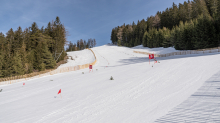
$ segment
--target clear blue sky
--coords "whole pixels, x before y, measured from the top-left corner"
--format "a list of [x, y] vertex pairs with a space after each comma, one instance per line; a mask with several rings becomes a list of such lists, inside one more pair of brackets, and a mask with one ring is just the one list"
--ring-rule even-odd
[[33, 0], [0, 0], [0, 32], [3, 32], [4, 34], [11, 28], [15, 31], [20, 25], [23, 31], [26, 27], [30, 27], [33, 22], [36, 22], [39, 28], [47, 26], [48, 22], [55, 20], [56, 16], [59, 16], [61, 21], [65, 26], [69, 33], [67, 40], [73, 43], [80, 39], [86, 40], [86, 41], [90, 38], [95, 38], [97, 42], [97, 47], [111, 42], [110, 37], [112, 28], [125, 24], [129, 24], [133, 22], [133, 20], [136, 24], [138, 20], [147, 19], [150, 15], [155, 15], [157, 11], [164, 11], [167, 7], [171, 7], [173, 2], [176, 4], [182, 3], [187, 0]]

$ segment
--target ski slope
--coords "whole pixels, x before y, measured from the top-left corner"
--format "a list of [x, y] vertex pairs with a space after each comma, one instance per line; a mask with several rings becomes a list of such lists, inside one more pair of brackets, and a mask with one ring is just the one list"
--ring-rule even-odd
[[65, 67], [74, 66], [87, 64], [91, 63], [95, 61], [95, 58], [93, 54], [90, 50], [86, 49], [81, 51], [68, 52], [68, 56], [67, 63], [65, 64], [61, 64], [57, 69], [63, 68]]
[[[11, 85], [0, 86], [3, 90], [0, 94], [0, 123], [10, 123], [14, 122], [25, 123], [58, 123], [62, 122], [71, 123], [150, 123], [163, 116], [180, 104], [186, 100], [202, 86], [205, 81], [220, 70], [220, 53], [198, 54], [184, 55], [156, 58], [161, 63], [153, 64], [152, 60], [149, 66], [149, 60], [147, 55], [133, 53], [134, 48], [130, 48], [104, 45], [99, 47], [92, 48], [97, 58], [97, 63], [93, 67], [93, 73], [86, 69], [53, 75], [52, 75], [25, 81], [25, 86], [22, 86], [23, 82], [16, 83]], [[89, 62], [94, 60], [94, 57], [91, 57], [91, 51], [84, 51], [72, 52], [67, 53], [71, 56], [79, 55], [77, 63], [73, 61], [61, 66], [75, 65], [84, 62]], [[57, 95], [60, 88], [61, 90], [61, 95]], [[115, 79], [113, 80], [109, 80], [111, 76]]]

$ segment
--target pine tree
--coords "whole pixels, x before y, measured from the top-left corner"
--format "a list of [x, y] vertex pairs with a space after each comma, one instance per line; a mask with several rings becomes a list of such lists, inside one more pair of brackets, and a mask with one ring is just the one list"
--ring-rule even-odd
[[24, 66], [24, 73], [28, 73], [28, 62], [26, 48], [26, 43], [25, 45], [24, 40], [22, 44], [22, 45], [19, 52], [20, 52], [20, 56], [22, 63], [23, 68]]
[[207, 6], [207, 8], [210, 14], [213, 18], [216, 18], [217, 17], [218, 7], [218, 2], [220, 1], [216, 0], [205, 0], [205, 2]]
[[3, 69], [4, 61], [4, 55], [3, 50], [0, 50], [0, 78], [4, 76], [3, 74], [3, 70], [2, 72]]
[[41, 42], [43, 43], [42, 46], [43, 44], [42, 49], [42, 55], [41, 56], [43, 64], [44, 64], [42, 68], [41, 66], [41, 70], [45, 68], [47, 69], [51, 69], [55, 67], [56, 65], [56, 63], [52, 56], [52, 55], [49, 51], [46, 43], [45, 42]]
[[5, 36], [1, 31], [0, 36], [0, 50], [5, 50], [4, 44], [5, 46], [6, 40]]
[[134, 46], [137, 46], [138, 44], [138, 38], [136, 37], [135, 39]]
[[4, 77], [6, 77], [11, 76], [12, 72], [12, 68], [13, 69], [12, 67], [13, 63], [12, 62], [13, 58], [12, 60], [13, 56], [7, 53], [3, 55], [3, 63], [4, 63], [2, 67], [2, 72]]
[[34, 66], [38, 66], [35, 64], [35, 49], [33, 49], [27, 53], [27, 57], [28, 65], [27, 63], [28, 73], [32, 73], [34, 69]]
[[22, 63], [19, 52], [16, 52], [12, 60], [12, 75], [23, 75], [25, 70], [24, 69], [24, 65], [23, 67]]
[[23, 42], [25, 43], [27, 52], [31, 51], [31, 47], [30, 34], [30, 30], [27, 28], [26, 27], [23, 33]]
[[96, 41], [97, 40], [93, 39], [94, 40], [93, 44], [94, 42], [94, 48], [97, 44]]
[[154, 18], [153, 19], [152, 26], [156, 28], [157, 28], [157, 31], [159, 29], [160, 25], [160, 17], [156, 14]]
[[143, 39], [143, 46], [145, 47], [149, 46], [147, 45], [148, 43], [148, 33], [147, 30], [144, 34]]
[[176, 4], [173, 2], [172, 9], [173, 10], [171, 14], [172, 16], [172, 21], [173, 25], [177, 25], [179, 22], [178, 12], [178, 8]]
[[186, 15], [186, 20], [189, 21], [192, 19], [192, 2], [189, 0], [188, 0], [188, 4], [187, 2], [185, 7], [187, 12]]
[[118, 46], [121, 46], [121, 40], [119, 39], [117, 43]]
[[23, 42], [23, 33], [21, 28], [20, 25], [16, 31], [15, 30], [14, 37], [14, 42], [12, 42], [12, 52], [14, 53], [20, 50], [21, 47]]
[[11, 57], [12, 51], [12, 44], [14, 41], [14, 33], [12, 28], [7, 32], [6, 41], [6, 47], [5, 45], [6, 49], [6, 53], [7, 53], [9, 57]]
[[39, 29], [36, 23], [37, 22], [33, 22], [33, 23], [30, 29], [31, 29], [31, 33], [30, 31], [31, 35], [32, 35], [38, 31]]

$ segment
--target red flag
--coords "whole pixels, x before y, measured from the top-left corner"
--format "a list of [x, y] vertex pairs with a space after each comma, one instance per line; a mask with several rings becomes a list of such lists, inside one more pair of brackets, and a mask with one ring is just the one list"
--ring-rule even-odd
[[91, 66], [90, 64], [89, 69], [92, 69], [92, 65]]
[[154, 54], [149, 54], [149, 59], [154, 59]]
[[22, 84], [25, 85], [25, 83]]
[[58, 94], [61, 93], [61, 88], [58, 93]]

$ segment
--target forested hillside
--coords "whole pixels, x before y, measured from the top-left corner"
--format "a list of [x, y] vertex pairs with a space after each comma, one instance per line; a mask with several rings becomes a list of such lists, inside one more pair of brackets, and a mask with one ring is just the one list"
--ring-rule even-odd
[[[0, 77], [6, 77], [26, 74], [35, 71], [41, 71], [47, 69], [51, 69], [55, 67], [56, 66], [56, 62], [63, 60], [66, 54], [64, 48], [65, 43], [67, 42], [66, 39], [66, 30], [63, 24], [62, 25], [58, 16], [55, 21], [49, 22], [46, 28], [42, 27], [40, 30], [35, 22], [29, 28], [25, 28], [23, 31], [21, 27], [18, 27], [15, 31], [11, 28], [6, 34], [0, 33]], [[59, 58], [59, 54], [62, 52], [61, 56]]]
[[155, 16], [148, 17], [146, 20], [144, 19], [140, 21], [138, 20], [137, 24], [133, 23], [130, 25], [125, 25], [119, 26], [112, 29], [111, 36], [111, 40], [113, 44], [115, 44], [130, 47], [136, 46], [141, 44], [145, 47], [151, 47], [149, 48], [160, 47], [167, 47], [174, 46], [178, 50], [189, 50], [206, 48], [217, 47], [220, 45], [220, 0], [196, 0], [188, 1], [181, 4], [177, 5], [173, 3], [172, 7], [168, 8], [163, 12], [158, 11]]
[[82, 50], [88, 48], [92, 48], [96, 46], [96, 40], [94, 39], [90, 39], [92, 38], [88, 39], [88, 41], [81, 39], [76, 41], [78, 42], [73, 44], [71, 41], [69, 44], [67, 48], [66, 47], [66, 51], [75, 51]]

